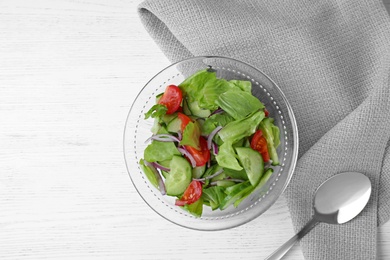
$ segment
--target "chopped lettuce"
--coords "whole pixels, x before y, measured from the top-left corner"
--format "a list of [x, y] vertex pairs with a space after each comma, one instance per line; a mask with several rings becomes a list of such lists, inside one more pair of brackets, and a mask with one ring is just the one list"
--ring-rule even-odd
[[229, 83], [234, 86], [241, 90], [246, 92], [251, 93], [252, 85], [250, 81], [236, 80], [230, 80]]
[[209, 82], [214, 82], [216, 78], [215, 72], [208, 71], [206, 68], [205, 70], [201, 70], [192, 75], [185, 80], [180, 84], [179, 83], [179, 87], [182, 91], [183, 95], [187, 97], [189, 102], [192, 102], [200, 99], [203, 92], [204, 85], [208, 83]]
[[202, 126], [202, 134], [205, 135], [209, 135], [216, 127], [220, 126], [224, 127], [225, 126], [229, 123], [233, 121], [235, 119], [228, 114], [226, 113], [222, 113], [220, 114], [215, 114], [207, 118]]
[[248, 180], [248, 177], [244, 169], [240, 171], [233, 170], [228, 168], [224, 168], [224, 173], [228, 176], [234, 179], [237, 179]]
[[181, 155], [177, 148], [176, 147], [173, 142], [168, 142], [152, 141], [152, 143], [148, 145], [144, 151], [144, 159], [149, 162], [154, 162], [159, 161], [170, 160], [175, 155]]
[[151, 107], [149, 111], [145, 113], [145, 119], [148, 119], [150, 117], [155, 118], [159, 118], [165, 115], [168, 109], [167, 108], [167, 107], [161, 104], [155, 104], [155, 105]]
[[264, 118], [265, 114], [262, 110], [256, 112], [248, 117], [240, 120], [233, 121], [226, 125], [223, 129], [218, 132], [219, 137], [225, 142], [229, 142], [232, 144], [236, 142], [245, 137], [252, 135], [256, 130], [259, 124]]
[[251, 96], [251, 81], [232, 80], [228, 81], [224, 79], [217, 78], [215, 71], [210, 69], [206, 69], [198, 72], [189, 77], [179, 85], [180, 88], [185, 96], [187, 96], [189, 102], [197, 101], [200, 108], [204, 109], [215, 110], [219, 107], [217, 101], [222, 94], [228, 91], [241, 91], [247, 93]]
[[183, 137], [181, 141], [180, 140], [180, 145], [188, 145], [195, 148], [195, 149], [200, 150], [199, 138], [201, 133], [200, 127], [198, 123], [196, 122], [189, 122], [183, 132]]
[[255, 111], [262, 109], [265, 106], [257, 98], [250, 93], [242, 91], [232, 90], [222, 93], [216, 101], [216, 104], [220, 107], [235, 119], [239, 120], [244, 118]]
[[204, 205], [203, 199], [201, 196], [197, 201], [193, 203], [188, 205], [184, 205], [183, 208], [196, 217], [200, 217], [202, 215], [203, 209], [203, 203]]
[[224, 142], [219, 148], [219, 152], [216, 156], [216, 159], [219, 165], [224, 168], [228, 168], [234, 170], [239, 171], [243, 169], [239, 163], [236, 156], [237, 156], [231, 142]]
[[202, 93], [202, 94], [199, 98], [199, 106], [206, 109], [214, 110], [218, 108], [218, 104], [216, 102], [220, 95], [229, 90], [232, 86], [226, 81], [227, 80], [214, 78], [214, 80], [212, 81], [207, 82], [204, 87]]
[[202, 198], [203, 196], [204, 201], [208, 202], [208, 203], [212, 209], [213, 210], [214, 210], [218, 209], [221, 203], [225, 198], [226, 197], [225, 188], [221, 186], [212, 186], [208, 188], [204, 188], [203, 191]]
[[140, 166], [142, 170], [146, 176], [147, 178], [154, 187], [158, 188], [159, 186], [158, 180], [157, 177], [150, 167], [146, 166], [144, 161], [142, 158], [139, 163]]
[[279, 128], [273, 124], [274, 119], [270, 118], [264, 118], [266, 119], [262, 120], [259, 127], [262, 131], [265, 138], [267, 142], [267, 146], [270, 157], [272, 161], [272, 165], [278, 165], [279, 163], [278, 155], [276, 149], [277, 147], [280, 143]]

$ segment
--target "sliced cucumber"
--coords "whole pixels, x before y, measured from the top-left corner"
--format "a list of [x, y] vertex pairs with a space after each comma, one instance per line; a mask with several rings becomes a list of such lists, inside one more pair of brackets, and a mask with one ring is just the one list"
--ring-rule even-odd
[[248, 192], [247, 193], [243, 195], [243, 197], [239, 199], [234, 202], [234, 206], [236, 207], [245, 199], [253, 192], [258, 190], [265, 185], [268, 180], [271, 176], [273, 172], [273, 170], [272, 168], [268, 168], [264, 173], [260, 181], [256, 187], [252, 187], [252, 189], [248, 190]]
[[172, 113], [174, 114], [164, 114], [166, 115], [162, 116], [162, 120], [165, 124], [169, 124], [169, 122], [170, 122], [177, 117], [177, 113]]
[[270, 118], [266, 118], [260, 123], [259, 127], [262, 131], [265, 138], [267, 142], [267, 146], [270, 157], [272, 161], [272, 165], [279, 165], [279, 161], [278, 154], [276, 148], [280, 143], [280, 140], [279, 131], [278, 127], [274, 125], [274, 119]]
[[258, 190], [259, 189], [266, 184], [266, 183], [272, 175], [274, 170], [272, 168], [268, 168], [263, 175], [259, 183], [255, 188], [255, 190]]
[[176, 133], [181, 130], [181, 123], [182, 123], [180, 119], [178, 118], [180, 117], [177, 117], [173, 119], [168, 123], [167, 128], [168, 132], [175, 133]]
[[207, 109], [203, 109], [199, 107], [199, 105], [197, 101], [193, 101], [188, 103], [188, 107], [191, 112], [192, 115], [199, 117], [205, 118], [211, 115], [211, 111]]
[[252, 186], [256, 186], [260, 180], [263, 174], [264, 170], [264, 163], [262, 157], [259, 152], [256, 151], [250, 148], [242, 147], [237, 147], [236, 150], [238, 157], [239, 160], [246, 172], [249, 180], [252, 185]]
[[182, 107], [183, 105], [183, 110], [184, 114], [188, 115], [192, 115], [192, 113], [188, 106], [188, 102], [186, 98], [183, 98]]
[[226, 193], [228, 194], [225, 198], [221, 203], [220, 205], [220, 209], [223, 210], [230, 206], [231, 205], [237, 200], [241, 198], [243, 196], [249, 191], [247, 190], [254, 189], [249, 181], [245, 181], [247, 182], [240, 183], [230, 187], [226, 188]]
[[165, 185], [167, 194], [173, 196], [177, 196], [182, 194], [186, 189], [190, 183], [192, 178], [192, 168], [189, 162], [184, 158], [180, 156], [173, 156], [170, 165], [170, 173], [166, 176]]
[[192, 169], [192, 176], [194, 179], [198, 179], [201, 178], [204, 173], [205, 173], [206, 165], [202, 165], [204, 166], [199, 166]]

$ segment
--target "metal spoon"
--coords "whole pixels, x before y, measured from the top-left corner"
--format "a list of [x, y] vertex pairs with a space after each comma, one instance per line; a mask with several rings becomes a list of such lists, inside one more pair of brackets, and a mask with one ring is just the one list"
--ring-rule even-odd
[[365, 207], [369, 199], [371, 192], [371, 181], [364, 175], [357, 172], [346, 172], [335, 175], [321, 184], [317, 190], [314, 199], [314, 215], [310, 221], [298, 233], [264, 260], [272, 260], [281, 259], [292, 247], [296, 242], [307, 234], [314, 226], [320, 222], [323, 222], [331, 224], [342, 224], [351, 220], [357, 216]]

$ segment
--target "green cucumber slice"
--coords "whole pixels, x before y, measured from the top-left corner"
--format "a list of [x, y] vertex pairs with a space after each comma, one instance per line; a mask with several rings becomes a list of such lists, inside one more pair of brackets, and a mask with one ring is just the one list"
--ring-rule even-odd
[[167, 127], [167, 131], [172, 133], [176, 133], [180, 131], [181, 129], [181, 123], [182, 123], [180, 119], [178, 118], [180, 117], [177, 117], [173, 119], [168, 123]]
[[228, 194], [225, 198], [221, 203], [220, 205], [220, 209], [223, 210], [230, 206], [231, 205], [237, 200], [241, 198], [243, 196], [249, 191], [247, 190], [254, 189], [249, 181], [245, 181], [247, 182], [240, 183], [226, 188], [226, 193]]
[[273, 170], [274, 169], [270, 168], [266, 170], [257, 186], [256, 187], [252, 187], [252, 189], [247, 192], [243, 197], [234, 202], [234, 206], [236, 207], [246, 198], [252, 193], [258, 190], [263, 186], [265, 185], [268, 180], [271, 176], [273, 172]]
[[191, 114], [198, 117], [206, 118], [211, 115], [211, 111], [207, 109], [203, 109], [199, 107], [199, 105], [197, 101], [192, 101], [194, 102], [188, 102], [188, 107], [191, 112]]
[[182, 103], [183, 107], [183, 110], [184, 114], [188, 115], [192, 115], [192, 113], [190, 109], [189, 108], [187, 98], [183, 98], [183, 103], [182, 101], [183, 105]]
[[264, 163], [262, 157], [259, 152], [256, 151], [250, 148], [242, 147], [237, 147], [236, 150], [238, 157], [239, 160], [246, 172], [249, 180], [252, 185], [252, 186], [256, 186], [260, 180], [263, 174], [264, 170]]
[[192, 177], [195, 179], [197, 179], [201, 178], [204, 173], [205, 173], [206, 165], [201, 166], [195, 167], [192, 170]]
[[192, 178], [192, 168], [189, 162], [184, 158], [180, 156], [173, 156], [170, 165], [170, 173], [166, 176], [165, 185], [167, 194], [173, 196], [177, 196], [182, 194], [186, 189], [190, 183]]

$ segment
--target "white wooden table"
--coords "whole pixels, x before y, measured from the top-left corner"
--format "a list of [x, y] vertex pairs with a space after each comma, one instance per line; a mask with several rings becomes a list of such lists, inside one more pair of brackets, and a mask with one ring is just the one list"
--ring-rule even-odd
[[[243, 226], [225, 231], [203, 232], [181, 228], [161, 218], [148, 207], [134, 189], [126, 170], [122, 153], [122, 133], [127, 113], [137, 93], [150, 77], [170, 63], [143, 28], [136, 12], [140, 0], [1, 0], [0, 5], [0, 259], [195, 259], [262, 259], [293, 235], [293, 229], [285, 201], [282, 197], [266, 214]], [[380, 259], [390, 259], [390, 222], [379, 228], [378, 253]], [[300, 249], [298, 245], [287, 255], [286, 259], [304, 259]]]

